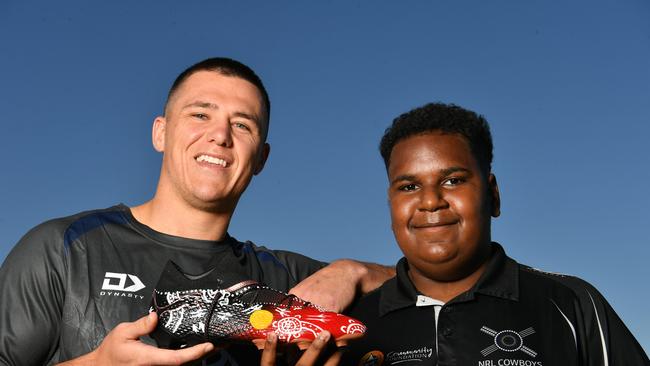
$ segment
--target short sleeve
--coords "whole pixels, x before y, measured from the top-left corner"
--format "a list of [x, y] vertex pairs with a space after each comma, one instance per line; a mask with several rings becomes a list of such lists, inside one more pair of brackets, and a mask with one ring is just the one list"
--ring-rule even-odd
[[608, 302], [597, 289], [590, 284], [578, 278], [573, 277], [568, 281], [578, 296], [580, 304], [582, 319], [581, 335], [578, 336], [584, 358], [587, 365], [610, 365], [614, 366], [621, 365], [650, 365], [648, 358], [643, 349]]
[[52, 221], [38, 226], [27, 233], [11, 251], [0, 268], [0, 351], [0, 365], [44, 365], [52, 362], [56, 355], [57, 346], [62, 319], [62, 311], [65, 289], [65, 249], [58, 225]]
[[294, 252], [277, 250], [279, 251], [274, 251], [275, 256], [283, 263], [294, 282], [290, 287], [293, 287], [303, 280], [324, 267], [329, 263], [316, 260], [311, 258]]

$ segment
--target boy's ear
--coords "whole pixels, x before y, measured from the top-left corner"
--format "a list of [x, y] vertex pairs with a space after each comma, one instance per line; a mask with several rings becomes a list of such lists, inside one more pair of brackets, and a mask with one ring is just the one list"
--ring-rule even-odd
[[500, 195], [497, 180], [494, 174], [490, 174], [488, 178], [488, 194], [490, 194], [490, 206], [491, 204], [490, 211], [492, 217], [496, 217], [500, 216]]

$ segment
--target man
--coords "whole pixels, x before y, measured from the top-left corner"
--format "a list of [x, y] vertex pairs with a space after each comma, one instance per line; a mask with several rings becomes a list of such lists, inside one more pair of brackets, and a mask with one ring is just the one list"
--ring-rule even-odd
[[394, 235], [405, 257], [397, 264], [397, 276], [359, 301], [349, 314], [367, 324], [367, 336], [351, 346], [343, 361], [347, 365], [476, 365], [480, 366], [605, 365], [648, 365], [648, 359], [640, 346], [600, 293], [586, 282], [574, 277], [544, 272], [519, 264], [507, 256], [500, 245], [491, 241], [491, 218], [500, 215], [500, 197], [496, 177], [491, 173], [492, 141], [488, 125], [484, 118], [457, 106], [436, 103], [417, 108], [396, 118], [381, 140], [380, 150], [386, 166], [389, 183], [388, 194]]
[[[156, 326], [156, 314], [146, 316], [153, 288], [167, 260], [172, 259], [189, 273], [198, 274], [227, 263], [239, 267], [253, 278], [285, 292], [325, 265], [294, 253], [268, 250], [248, 242], [240, 242], [228, 235], [227, 229], [239, 199], [254, 175], [262, 171], [270, 150], [267, 142], [270, 102], [262, 82], [250, 68], [236, 61], [223, 58], [212, 58], [194, 65], [178, 76], [169, 93], [164, 115], [155, 119], [152, 132], [153, 145], [163, 156], [159, 182], [153, 199], [132, 209], [121, 204], [107, 209], [91, 211], [47, 222], [36, 227], [23, 238], [6, 259], [0, 271], [0, 364], [41, 365], [69, 361], [64, 364], [179, 364], [202, 358], [214, 349], [210, 343], [175, 351], [158, 349], [146, 337]], [[378, 268], [346, 260], [332, 263], [295, 290], [296, 294], [339, 312], [352, 298], [357, 285], [366, 290], [377, 285], [391, 273]], [[212, 356], [206, 363], [250, 365], [258, 362], [259, 354], [253, 347], [233, 346]]]

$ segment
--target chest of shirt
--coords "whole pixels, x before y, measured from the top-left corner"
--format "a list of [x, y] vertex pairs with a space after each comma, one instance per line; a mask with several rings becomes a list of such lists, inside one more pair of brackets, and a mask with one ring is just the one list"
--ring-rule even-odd
[[368, 327], [367, 336], [356, 344], [351, 346], [344, 363], [352, 365], [423, 365], [532, 366], [577, 364], [577, 355], [575, 339], [571, 329], [558, 311], [550, 304], [533, 311], [527, 306], [517, 302], [502, 300], [492, 304], [462, 303], [443, 306], [439, 314], [436, 328], [434, 306], [418, 307], [414, 306], [390, 312], [381, 317], [363, 319]]

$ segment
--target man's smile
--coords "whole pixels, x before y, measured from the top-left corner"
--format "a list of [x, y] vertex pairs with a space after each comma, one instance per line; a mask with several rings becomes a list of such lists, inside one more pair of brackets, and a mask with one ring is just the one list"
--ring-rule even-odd
[[230, 165], [230, 163], [224, 158], [222, 158], [206, 154], [200, 154], [195, 157], [195, 159], [198, 163], [211, 165], [215, 165], [220, 166], [225, 168], [226, 167]]

